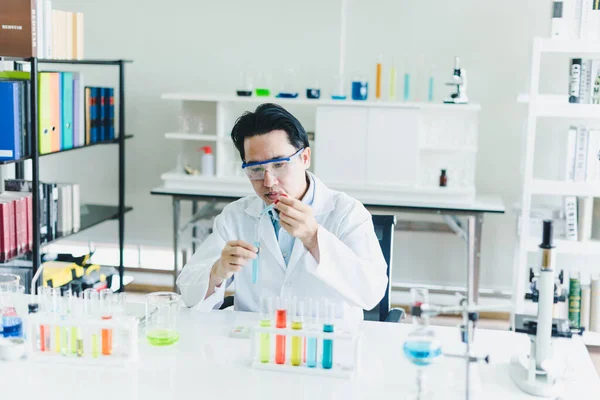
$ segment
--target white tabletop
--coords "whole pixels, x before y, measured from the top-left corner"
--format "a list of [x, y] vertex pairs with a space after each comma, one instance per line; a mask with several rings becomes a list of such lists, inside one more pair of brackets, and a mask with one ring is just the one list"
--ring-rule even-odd
[[[360, 201], [368, 207], [383, 207], [428, 210], [493, 213], [505, 213], [504, 203], [499, 195], [477, 194], [471, 201], [457, 201], [453, 202], [425, 196], [419, 198], [408, 196], [404, 192], [391, 190], [379, 191], [348, 187], [337, 187], [333, 186], [332, 189], [343, 191]], [[191, 197], [210, 197], [232, 199], [238, 198], [253, 194], [251, 188], [234, 182], [222, 182], [217, 186], [208, 184], [195, 188], [167, 188], [162, 186], [151, 189], [151, 194]]]
[[[111, 399], [156, 400], [193, 398], [204, 399], [290, 399], [405, 399], [407, 393], [414, 388], [415, 368], [403, 357], [402, 342], [413, 327], [409, 324], [363, 322], [360, 328], [364, 331], [358, 374], [350, 380], [257, 370], [250, 367], [250, 339], [230, 338], [229, 331], [235, 325], [253, 326], [258, 320], [257, 314], [226, 311], [216, 311], [205, 313], [183, 309], [180, 314], [177, 326], [181, 336], [179, 343], [171, 347], [153, 348], [140, 338], [140, 361], [135, 367], [81, 367], [65, 364], [44, 364], [24, 360], [10, 363], [0, 362], [0, 397], [4, 399], [50, 400], [55, 399]], [[472, 399], [534, 399], [518, 390], [509, 376], [508, 364], [511, 355], [529, 350], [529, 340], [526, 336], [506, 331], [476, 330], [474, 348], [479, 354], [490, 353], [491, 365], [472, 364]], [[566, 392], [562, 399], [590, 399], [600, 393], [600, 381], [582, 341], [578, 339], [564, 340], [555, 341], [557, 354], [566, 355]], [[436, 390], [440, 399], [459, 399], [464, 397], [461, 393], [464, 383], [464, 360], [444, 357], [428, 369], [429, 382]], [[462, 348], [457, 328], [435, 327], [436, 332], [441, 341], [445, 352], [460, 352]], [[131, 308], [136, 316], [143, 314], [143, 306]]]

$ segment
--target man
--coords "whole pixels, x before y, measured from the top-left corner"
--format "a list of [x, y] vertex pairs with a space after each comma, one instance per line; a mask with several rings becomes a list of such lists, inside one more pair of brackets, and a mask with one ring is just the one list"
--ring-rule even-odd
[[[315, 176], [307, 171], [311, 163], [311, 150], [306, 132], [298, 120], [282, 107], [274, 104], [262, 104], [253, 112], [247, 112], [236, 121], [231, 136], [243, 162], [242, 167], [252, 184], [256, 195], [245, 197], [226, 206], [214, 222], [213, 232], [202, 244], [184, 268], [177, 281], [185, 304], [189, 307], [213, 308], [222, 304], [225, 289], [235, 279], [235, 310], [260, 311], [260, 296], [299, 298], [327, 298], [336, 305], [338, 315], [350, 319], [363, 319], [363, 309], [372, 309], [383, 297], [387, 283], [386, 264], [376, 237], [370, 214], [361, 203], [343, 193], [330, 190]], [[335, 149], [321, 149], [330, 152], [335, 156]], [[258, 269], [252, 265], [258, 259]], [[266, 211], [273, 204], [275, 209]]]

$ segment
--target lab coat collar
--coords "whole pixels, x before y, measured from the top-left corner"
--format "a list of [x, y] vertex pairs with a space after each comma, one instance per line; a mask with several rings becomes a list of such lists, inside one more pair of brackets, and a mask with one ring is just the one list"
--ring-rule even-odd
[[[330, 189], [326, 185], [310, 172], [306, 172], [313, 181], [315, 186], [314, 189], [314, 197], [312, 206], [315, 217], [329, 213], [334, 209], [333, 196]], [[249, 215], [253, 217], [258, 218], [261, 212], [264, 208], [264, 202], [260, 197], [256, 196], [254, 200], [253, 200], [244, 211]]]

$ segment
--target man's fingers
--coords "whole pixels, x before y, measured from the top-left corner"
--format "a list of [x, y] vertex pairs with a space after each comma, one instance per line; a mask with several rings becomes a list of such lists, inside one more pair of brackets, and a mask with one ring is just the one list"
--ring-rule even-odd
[[280, 216], [283, 214], [285, 214], [293, 219], [299, 220], [299, 221], [304, 219], [304, 214], [302, 211], [290, 206], [283, 204], [278, 203], [276, 207], [280, 212]]
[[257, 257], [257, 253], [253, 251], [251, 251], [241, 247], [232, 247], [229, 251], [230, 256], [241, 257], [248, 259], [253, 259]]
[[258, 250], [256, 247], [249, 243], [242, 240], [234, 240], [236, 241], [231, 241], [227, 243], [228, 246], [233, 248], [234, 247], [239, 247], [244, 248], [252, 252], [256, 253]]

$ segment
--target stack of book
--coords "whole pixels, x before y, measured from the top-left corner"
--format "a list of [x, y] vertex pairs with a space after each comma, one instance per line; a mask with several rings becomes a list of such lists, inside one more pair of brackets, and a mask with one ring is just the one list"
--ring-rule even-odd
[[[84, 87], [83, 74], [76, 72], [43, 72], [39, 74], [38, 97], [38, 132], [39, 154], [46, 154], [115, 139], [114, 116], [114, 88]], [[17, 160], [29, 157], [31, 153], [29, 133], [30, 113], [29, 73], [18, 71], [0, 72], [0, 161]]]
[[597, 0], [554, 0], [552, 3], [552, 13], [551, 38], [564, 39], [600, 40], [600, 2]]
[[84, 18], [83, 13], [62, 11], [52, 9], [52, 0], [3, 0], [0, 4], [0, 24], [3, 28], [0, 38], [0, 56], [15, 57], [35, 57], [49, 59], [64, 59], [73, 60], [84, 59]]
[[[31, 250], [33, 238], [32, 223], [32, 181], [18, 179], [6, 179], [4, 185], [4, 191], [0, 195], [0, 263]], [[40, 210], [39, 214], [40, 226], [40, 237], [42, 244], [79, 231], [81, 227], [79, 185], [75, 184], [49, 183], [40, 183]]]
[[579, 104], [600, 104], [600, 59], [589, 59], [573, 58], [570, 63], [569, 90], [569, 102]]

